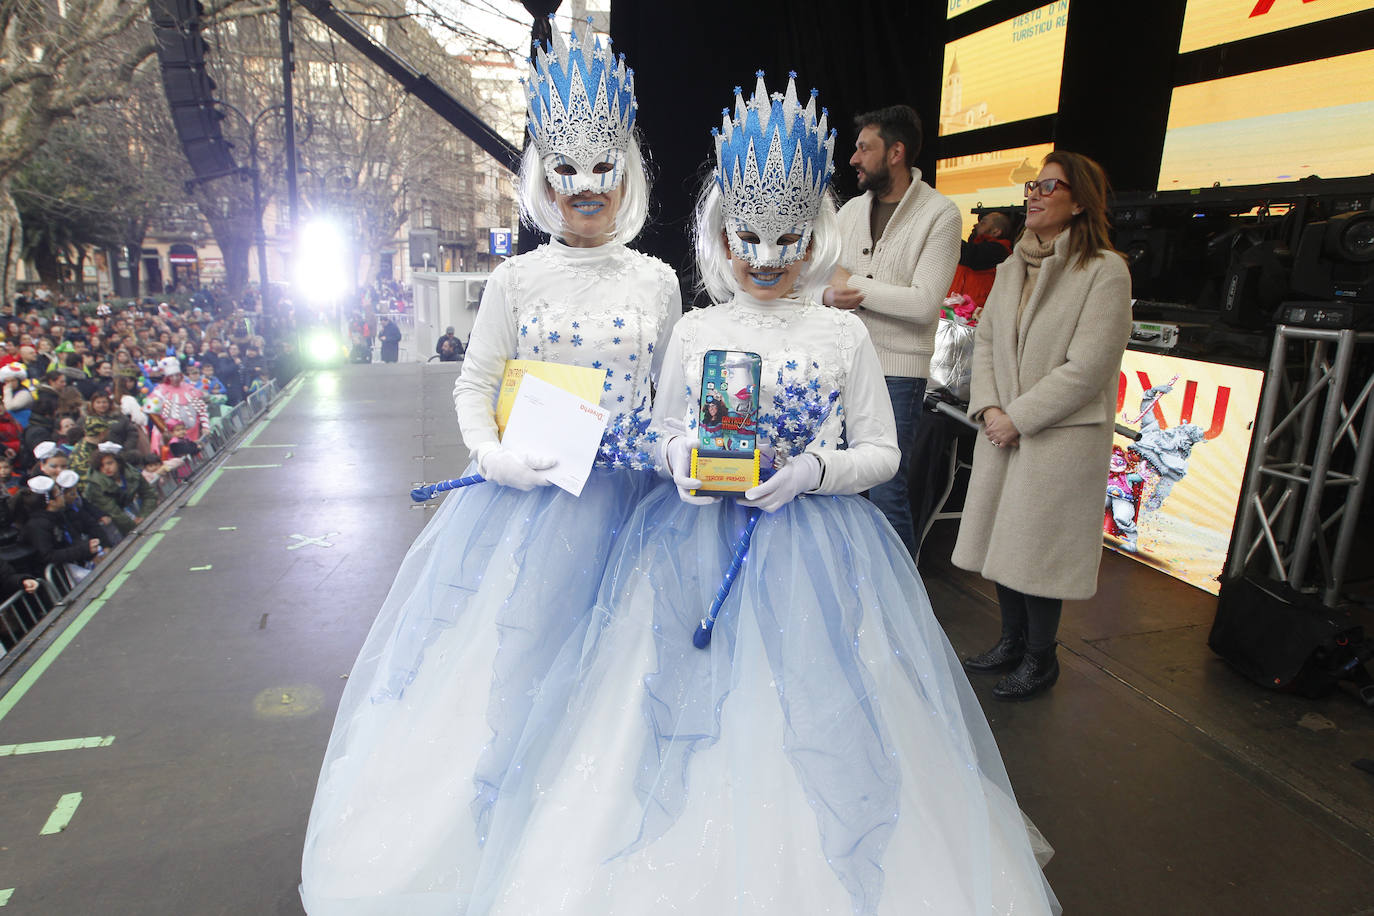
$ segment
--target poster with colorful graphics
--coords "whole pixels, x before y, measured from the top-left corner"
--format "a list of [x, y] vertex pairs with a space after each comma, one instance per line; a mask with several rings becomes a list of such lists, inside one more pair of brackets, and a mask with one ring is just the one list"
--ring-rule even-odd
[[1136, 442], [1117, 434], [1110, 458], [1104, 508], [1104, 541], [1106, 546], [1216, 595], [1238, 507], [1264, 375], [1260, 370], [1128, 350], [1123, 358], [1117, 393], [1117, 423], [1141, 433]]
[[1056, 1], [946, 44], [944, 51], [944, 74], [938, 135], [943, 136], [1054, 113], [1058, 106], [1069, 0]]

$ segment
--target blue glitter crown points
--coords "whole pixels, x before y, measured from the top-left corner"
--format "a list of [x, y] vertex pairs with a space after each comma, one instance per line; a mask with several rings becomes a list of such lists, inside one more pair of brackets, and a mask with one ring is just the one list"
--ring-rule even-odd
[[551, 43], [538, 47], [526, 80], [528, 129], [542, 156], [552, 152], [577, 153], [628, 148], [637, 107], [633, 85], [633, 70], [626, 67], [623, 55], [615, 57], [609, 40], [592, 37], [588, 27], [581, 38], [573, 29], [565, 38], [554, 28]]
[[756, 87], [747, 102], [738, 86], [733, 117], [725, 109], [720, 130], [714, 130], [718, 166], [716, 177], [723, 193], [728, 196], [743, 184], [754, 185], [784, 183], [797, 192], [805, 190], [818, 201], [828, 186], [833, 173], [833, 156], [836, 134], [828, 125], [828, 116], [823, 108], [817, 118], [817, 93], [813, 89], [805, 107], [798, 102], [794, 73], [790, 73], [785, 93], [768, 94], [762, 71], [758, 71]]

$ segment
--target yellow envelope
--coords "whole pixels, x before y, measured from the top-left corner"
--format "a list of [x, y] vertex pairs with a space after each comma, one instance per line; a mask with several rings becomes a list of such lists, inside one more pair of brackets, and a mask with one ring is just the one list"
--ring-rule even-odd
[[495, 415], [499, 435], [503, 435], [521, 380], [527, 373], [594, 404], [600, 404], [606, 378], [605, 370], [534, 360], [507, 360], [497, 403]]

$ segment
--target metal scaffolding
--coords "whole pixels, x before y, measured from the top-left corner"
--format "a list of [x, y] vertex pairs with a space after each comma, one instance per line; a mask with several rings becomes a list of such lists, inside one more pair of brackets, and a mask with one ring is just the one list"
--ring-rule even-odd
[[[1374, 408], [1370, 404], [1374, 378], [1351, 378], [1356, 348], [1374, 343], [1374, 333], [1297, 327], [1278, 325], [1253, 438], [1249, 466], [1227, 573], [1233, 578], [1246, 570], [1262, 546], [1266, 548], [1271, 575], [1297, 589], [1320, 589], [1324, 603], [1334, 607], [1339, 601], [1374, 447]], [[1290, 343], [1310, 343], [1305, 377], [1289, 382], [1287, 361]], [[1320, 565], [1320, 584], [1307, 573], [1314, 552]], [[1334, 495], [1344, 488], [1345, 498], [1333, 509]], [[1333, 547], [1328, 535], [1338, 525]], [[1347, 390], [1357, 392], [1347, 405]], [[1363, 410], [1358, 433], [1355, 423]]]

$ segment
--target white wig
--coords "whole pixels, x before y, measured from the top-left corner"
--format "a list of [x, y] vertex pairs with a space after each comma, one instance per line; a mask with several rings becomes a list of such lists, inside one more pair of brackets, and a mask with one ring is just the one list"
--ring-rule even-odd
[[[521, 217], [526, 223], [555, 238], [561, 238], [565, 228], [544, 169], [543, 159], [532, 142], [526, 147], [519, 172], [519, 202]], [[621, 183], [622, 199], [616, 216], [615, 229], [610, 238], [611, 242], [627, 244], [639, 234], [647, 220], [649, 200], [649, 180], [638, 138], [635, 134], [626, 150], [625, 173]]]
[[[724, 236], [722, 193], [713, 174], [708, 174], [698, 197], [695, 213], [694, 240], [700, 285], [715, 303], [729, 301], [740, 290], [730, 267], [729, 251]], [[832, 191], [828, 188], [824, 193], [813, 228], [808, 256], [792, 294], [804, 298], [819, 300], [839, 260], [841, 245], [836, 202]]]

